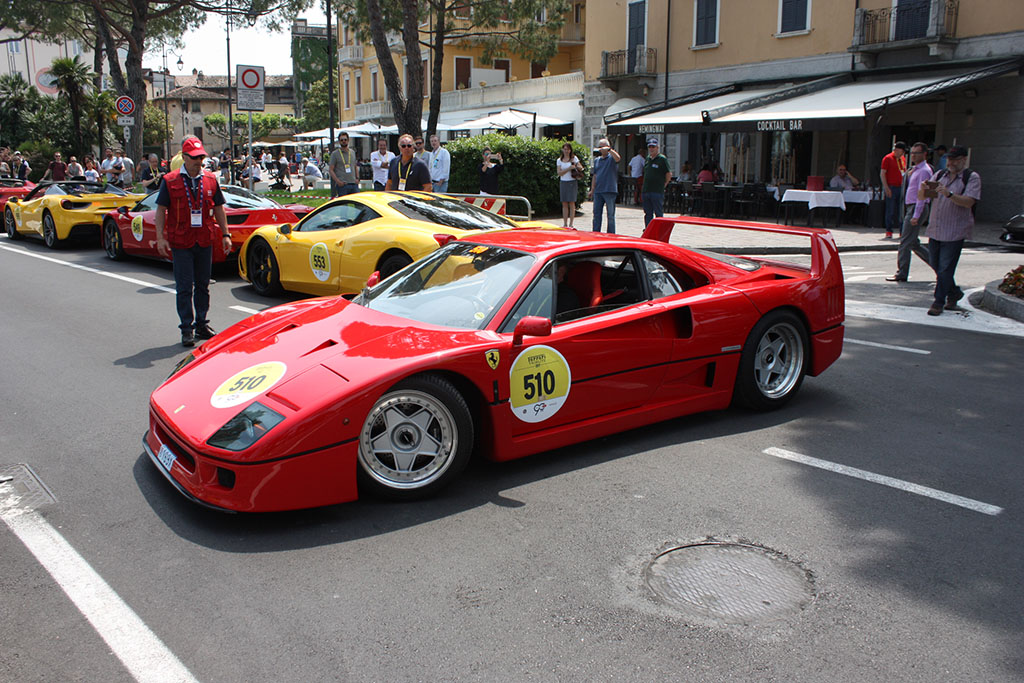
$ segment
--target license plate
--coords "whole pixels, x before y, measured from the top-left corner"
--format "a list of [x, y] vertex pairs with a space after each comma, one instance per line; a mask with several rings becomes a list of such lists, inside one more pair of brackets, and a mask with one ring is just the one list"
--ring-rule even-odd
[[173, 464], [176, 460], [176, 456], [172, 452], [166, 445], [161, 445], [157, 455], [159, 461], [165, 468], [170, 473]]

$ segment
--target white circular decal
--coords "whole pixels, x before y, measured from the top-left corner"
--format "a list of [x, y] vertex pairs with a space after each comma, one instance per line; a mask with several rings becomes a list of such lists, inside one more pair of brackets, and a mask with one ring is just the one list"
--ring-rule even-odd
[[249, 367], [223, 382], [212, 395], [210, 401], [212, 406], [216, 408], [228, 408], [247, 401], [268, 390], [276, 384], [284, 375], [287, 369], [284, 363], [276, 361], [272, 361]]
[[524, 350], [512, 365], [510, 371], [510, 406], [516, 418], [526, 422], [541, 422], [553, 416], [562, 406], [568, 397], [571, 386], [571, 371], [565, 357], [555, 349], [547, 346], [533, 346]]
[[310, 251], [310, 266], [314, 275], [319, 281], [323, 282], [328, 280], [330, 276], [330, 259], [328, 250], [326, 244], [321, 242], [313, 245]]
[[143, 238], [143, 220], [142, 216], [137, 216], [132, 219], [131, 226], [131, 231], [133, 236], [137, 241], [141, 242]]

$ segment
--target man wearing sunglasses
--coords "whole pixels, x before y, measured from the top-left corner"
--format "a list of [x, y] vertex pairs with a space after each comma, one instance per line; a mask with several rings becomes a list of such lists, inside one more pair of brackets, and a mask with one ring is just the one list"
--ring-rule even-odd
[[400, 158], [391, 164], [388, 180], [385, 188], [388, 192], [392, 190], [407, 191], [422, 191], [429, 192], [433, 191], [429, 170], [423, 162], [414, 157], [414, 144], [413, 137], [408, 134], [404, 134], [399, 138]]
[[224, 207], [224, 198], [215, 174], [203, 170], [203, 160], [207, 155], [201, 141], [194, 136], [183, 141], [182, 150], [183, 164], [181, 168], [166, 175], [158, 193], [155, 220], [158, 253], [165, 258], [171, 258], [175, 280], [177, 310], [180, 322], [181, 344], [186, 347], [194, 347], [196, 338], [203, 340], [212, 338], [216, 333], [210, 326], [207, 317], [210, 304], [209, 288], [214, 244], [219, 237], [225, 255], [230, 253], [232, 245]]

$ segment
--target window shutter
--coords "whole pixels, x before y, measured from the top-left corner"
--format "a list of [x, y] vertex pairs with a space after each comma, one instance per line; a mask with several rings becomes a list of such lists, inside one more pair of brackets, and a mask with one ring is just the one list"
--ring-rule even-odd
[[696, 45], [704, 45], [713, 44], [715, 41], [717, 13], [717, 0], [697, 0], [696, 35]]
[[782, 0], [781, 33], [796, 31], [807, 30], [807, 0]]

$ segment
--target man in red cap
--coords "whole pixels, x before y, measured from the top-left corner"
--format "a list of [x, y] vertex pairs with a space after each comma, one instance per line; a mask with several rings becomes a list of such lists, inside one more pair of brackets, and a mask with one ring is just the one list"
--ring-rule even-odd
[[216, 334], [209, 324], [207, 317], [210, 303], [209, 288], [214, 243], [220, 237], [225, 255], [231, 252], [231, 241], [224, 208], [224, 198], [215, 175], [202, 169], [203, 160], [207, 155], [199, 139], [191, 136], [182, 143], [183, 166], [165, 176], [158, 194], [155, 220], [158, 252], [166, 258], [172, 258], [182, 345], [186, 347], [194, 346], [196, 338], [203, 340], [211, 338]]

